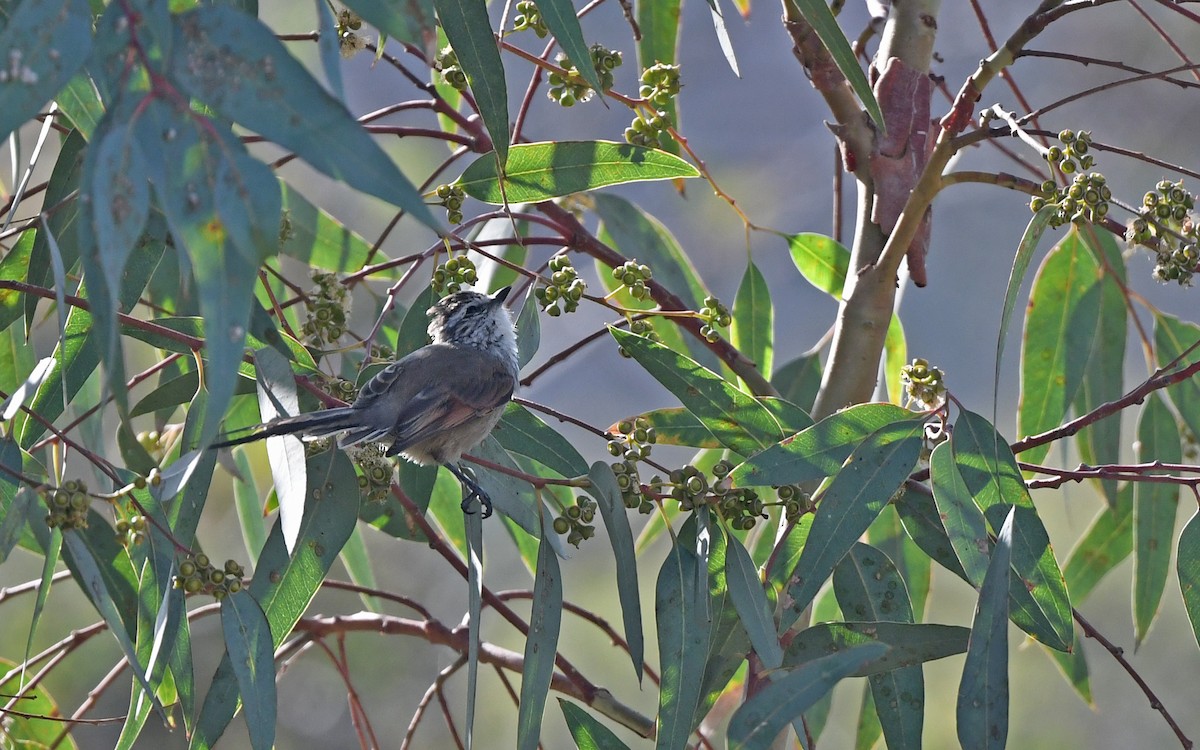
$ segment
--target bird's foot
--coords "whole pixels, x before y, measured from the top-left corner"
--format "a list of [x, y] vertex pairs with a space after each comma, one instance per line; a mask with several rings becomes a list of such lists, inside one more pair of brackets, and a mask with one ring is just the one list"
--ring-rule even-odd
[[475, 481], [468, 470], [454, 464], [446, 464], [447, 468], [458, 478], [467, 492], [461, 504], [461, 508], [464, 513], [472, 514], [472, 501], [478, 499], [482, 514], [482, 518], [489, 518], [493, 513], [493, 505], [489, 495]]

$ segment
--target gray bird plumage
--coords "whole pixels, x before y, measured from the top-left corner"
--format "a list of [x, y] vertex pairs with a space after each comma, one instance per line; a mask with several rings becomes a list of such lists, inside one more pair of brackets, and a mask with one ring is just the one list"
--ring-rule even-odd
[[429, 309], [431, 343], [388, 365], [363, 387], [353, 405], [281, 418], [255, 428], [251, 434], [216, 443], [212, 447], [226, 447], [286, 434], [314, 438], [338, 436], [338, 446], [344, 448], [368, 442], [390, 443], [385, 455], [401, 455], [418, 464], [447, 466], [471, 491], [463, 502], [465, 511], [473, 498], [478, 497], [486, 517], [492, 511], [489, 497], [456, 465], [463, 454], [478, 445], [496, 425], [517, 384], [518, 370], [516, 339], [512, 318], [502, 304], [511, 289], [506, 287], [489, 296], [467, 290], [448, 296]]

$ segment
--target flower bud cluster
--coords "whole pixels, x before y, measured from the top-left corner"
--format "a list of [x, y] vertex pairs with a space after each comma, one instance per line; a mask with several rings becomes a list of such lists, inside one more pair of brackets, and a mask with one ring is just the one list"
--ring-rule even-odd
[[351, 458], [359, 470], [358, 479], [359, 488], [368, 501], [383, 502], [390, 495], [394, 469], [392, 462], [384, 454], [383, 447], [378, 443], [368, 443], [356, 447]]
[[1071, 223], [1095, 222], [1108, 215], [1112, 193], [1103, 175], [1097, 172], [1086, 174], [1082, 172], [1094, 165], [1094, 158], [1090, 153], [1091, 135], [1086, 131], [1075, 132], [1068, 129], [1061, 132], [1058, 137], [1063, 146], [1051, 146], [1044, 156], [1052, 167], [1056, 167], [1065, 174], [1075, 174], [1070, 184], [1060, 188], [1054, 179], [1042, 183], [1040, 193], [1030, 200], [1030, 209], [1036, 213], [1048, 205], [1057, 207], [1049, 221], [1050, 226], [1055, 228]]
[[[560, 53], [557, 58], [558, 65], [564, 69], [565, 73], [552, 72], [548, 77], [550, 87], [547, 93], [550, 99], [565, 107], [572, 107], [575, 103], [588, 101], [595, 93], [581, 77], [578, 70], [565, 54]], [[591, 62], [599, 78], [602, 92], [609, 90], [614, 83], [613, 70], [622, 64], [622, 56], [619, 51], [607, 49], [598, 43], [591, 47]]]
[[625, 140], [631, 144], [657, 148], [661, 148], [664, 138], [669, 137], [669, 129], [673, 124], [669, 115], [669, 108], [681, 88], [679, 72], [679, 66], [658, 63], [642, 72], [639, 94], [653, 109], [653, 113], [648, 115], [644, 112], [638, 111], [630, 125], [624, 132]]
[[[661, 342], [661, 337], [654, 329], [650, 320], [646, 318], [634, 319], [629, 314], [627, 317], [630, 332], [648, 339], [655, 342]], [[632, 356], [623, 346], [618, 346], [618, 352], [622, 357], [629, 358]]]
[[536, 4], [533, 0], [521, 0], [515, 4], [514, 31], [532, 30], [538, 38], [545, 38], [548, 34], [548, 29]]
[[756, 524], [758, 519], [768, 517], [765, 512], [765, 505], [758, 492], [751, 488], [730, 489], [724, 480], [735, 466], [729, 461], [723, 459], [715, 464], [712, 470], [715, 480], [712, 485], [711, 498], [719, 508], [723, 517], [727, 519], [734, 530], [749, 530]]
[[478, 271], [473, 261], [466, 255], [449, 257], [444, 263], [435, 268], [431, 281], [433, 290], [441, 296], [447, 296], [461, 291], [464, 286], [473, 286], [478, 279]]
[[309, 344], [317, 347], [334, 342], [345, 333], [347, 295], [345, 287], [339, 282], [337, 276], [332, 273], [314, 272], [312, 278], [316, 285], [306, 297], [307, 319], [302, 330]]
[[457, 56], [452, 47], [446, 46], [435, 55], [435, 67], [441, 74], [444, 83], [460, 91], [466, 91], [468, 87], [468, 80], [465, 72], [459, 63]]
[[718, 328], [728, 328], [731, 324], [731, 315], [727, 307], [714, 296], [707, 296], [699, 313], [700, 318], [705, 321], [700, 330], [700, 334], [710, 343], [714, 343], [721, 338]]
[[578, 496], [575, 505], [566, 507], [561, 515], [553, 521], [553, 528], [557, 534], [567, 534], [567, 542], [578, 548], [582, 541], [592, 538], [595, 533], [595, 528], [592, 523], [597, 509], [595, 501], [586, 496]]
[[462, 205], [465, 198], [465, 192], [459, 185], [442, 184], [437, 187], [435, 192], [440, 201], [434, 205], [442, 205], [447, 211], [447, 220], [454, 225], [460, 224], [463, 220]]
[[626, 288], [634, 299], [643, 300], [650, 294], [646, 284], [652, 277], [652, 271], [648, 265], [640, 264], [635, 260], [629, 260], [620, 266], [614, 267], [612, 272], [613, 278]]
[[939, 407], [945, 400], [947, 390], [944, 381], [944, 374], [938, 367], [931, 367], [928, 361], [922, 358], [914, 358], [910, 364], [903, 366], [901, 373], [901, 378], [908, 400], [920, 409], [933, 409]]
[[537, 287], [534, 292], [535, 298], [543, 311], [552, 317], [557, 317], [563, 312], [570, 313], [576, 311], [587, 285], [574, 268], [567, 253], [559, 253], [549, 260], [550, 281], [547, 285]]
[[49, 510], [44, 522], [51, 528], [72, 529], [87, 528], [90, 503], [86, 486], [82, 480], [70, 479], [57, 488], [41, 488], [40, 493]]
[[146, 516], [140, 515], [135, 515], [128, 519], [117, 519], [116, 524], [116, 540], [121, 546], [126, 547], [139, 544], [145, 540], [147, 524]]
[[242, 589], [245, 572], [242, 566], [232, 559], [226, 561], [222, 569], [216, 568], [207, 556], [202, 553], [187, 557], [179, 564], [179, 572], [173, 580], [174, 587], [182, 590], [188, 594], [205, 593], [209, 594], [219, 601], [228, 595], [236, 593]]
[[1163, 179], [1156, 185], [1156, 189], [1146, 193], [1137, 217], [1132, 221], [1127, 232], [1127, 239], [1131, 242], [1150, 245], [1156, 254], [1156, 263], [1153, 273], [1155, 279], [1164, 283], [1173, 281], [1182, 286], [1190, 286], [1200, 260], [1200, 238], [1192, 211], [1195, 203], [1194, 196], [1183, 187], [1182, 181], [1175, 183]]
[[618, 422], [615, 431], [610, 431], [610, 439], [607, 445], [609, 453], [621, 460], [611, 465], [626, 508], [638, 508], [640, 513], [649, 514], [654, 506], [652, 497], [643, 493], [639, 475], [638, 462], [649, 457], [657, 438], [655, 429], [647, 418], [640, 416]]
[[365, 49], [368, 39], [358, 33], [362, 26], [363, 21], [360, 16], [351, 10], [344, 8], [338, 12], [335, 21], [335, 26], [338, 36], [340, 53], [343, 59], [349, 59], [359, 52]]

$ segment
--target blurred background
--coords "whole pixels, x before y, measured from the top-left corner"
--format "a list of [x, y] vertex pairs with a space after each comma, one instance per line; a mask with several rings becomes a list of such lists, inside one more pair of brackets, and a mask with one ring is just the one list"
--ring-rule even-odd
[[[834, 142], [823, 123], [828, 113], [793, 57], [775, 4], [757, 1], [747, 21], [722, 2], [742, 77], [735, 77], [719, 48], [706, 2], [690, 0], [682, 8], [680, 129], [721, 186], [758, 225], [788, 233], [832, 231]], [[990, 186], [965, 185], [946, 190], [936, 202], [927, 288], [904, 287], [902, 313], [910, 356], [923, 356], [947, 372], [949, 388], [968, 408], [990, 414], [998, 318], [1016, 245], [1030, 217], [1027, 196]], [[776, 310], [776, 364], [781, 364], [813, 346], [831, 326], [836, 307], [797, 274], [783, 239], [763, 232], [746, 236], [741, 220], [702, 181], [692, 180], [683, 196], [665, 182], [612, 189], [657, 217], [675, 235], [715, 295], [730, 305], [750, 253], [769, 281]], [[1043, 652], [1012, 627], [1010, 748], [1177, 747], [1174, 736], [1128, 676], [1101, 647], [1086, 642], [1095, 706], [1083, 703]], [[1129, 602], [1131, 561], [1124, 562], [1079, 607], [1101, 632], [1120, 646], [1192, 737], [1200, 734], [1195, 710], [1200, 658], [1171, 573], [1160, 620], [1135, 654]], [[1041, 121], [1047, 129], [1091, 130], [1095, 139], [1196, 169], [1194, 97], [1189, 91], [1157, 81], [1110, 90], [1054, 110]], [[398, 745], [423, 693], [454, 655], [414, 639], [358, 633], [345, 640], [355, 687], [385, 748]], [[623, 417], [673, 402], [606, 338], [550, 371], [522, 395], [603, 428]], [[342, 679], [322, 652], [310, 650], [279, 676], [279, 748], [355, 747]], [[1096, 56], [1155, 71], [1179, 64], [1130, 3], [1112, 3], [1075, 14], [1038, 37], [1032, 48]], [[366, 530], [380, 586], [423, 602], [447, 625], [462, 621], [467, 585], [424, 547]], [[625, 655], [576, 618], [564, 616], [561, 648], [592, 680], [652, 716], [658, 693], [649, 683], [638, 689]], [[528, 118], [527, 136], [536, 139], [619, 139], [631, 116], [625, 107], [596, 100], [564, 110], [539, 93]], [[946, 2], [940, 13], [934, 71], [954, 93], [989, 50], [968, 2]], [[597, 536], [562, 565], [566, 598], [616, 623], [620, 622], [610, 549], [600, 527]], [[372, 198], [352, 194], [294, 161], [281, 171], [286, 179], [369, 240], [382, 231], [393, 211]], [[1009, 70], [1035, 108], [1119, 76], [1100, 66], [1024, 58]], [[344, 63], [348, 107], [357, 115], [419, 95], [400, 75], [365, 52]], [[1102, 503], [1090, 486], [1071, 486], [1034, 495], [1061, 562]], [[927, 664], [926, 748], [955, 748], [954, 709], [962, 657]], [[118, 658], [115, 643], [94, 638], [46, 683], [68, 713]], [[498, 680], [483, 670], [476, 727], [477, 747], [510, 747], [515, 736], [513, 701]], [[636, 59], [629, 29], [615, 0], [609, 0], [584, 19], [584, 37], [624, 51], [625, 65], [616, 71], [616, 90], [635, 93]], [[55, 587], [34, 645], [35, 652], [96, 618], [70, 582]], [[1152, 282], [1150, 255], [1137, 250], [1127, 259], [1132, 288], [1166, 312], [1196, 319], [1195, 292]], [[1173, 173], [1099, 150], [1096, 163], [1117, 196], [1136, 204], [1143, 192]], [[246, 559], [231, 498], [213, 495], [200, 534], [211, 557]], [[936, 566], [928, 622], [970, 624], [975, 591]], [[533, 585], [501, 527], [488, 524], [486, 584], [496, 590]], [[542, 347], [531, 368], [610, 319], [585, 305], [576, 315], [542, 321]], [[839, 689], [820, 749], [853, 748], [855, 719], [865, 680], [848, 680]], [[998, 428], [1014, 439], [1020, 328], [1015, 315], [998, 391]], [[19, 661], [25, 645], [33, 598], [25, 595], [0, 607], [0, 654]], [[311, 5], [275, 0], [262, 3], [261, 15], [279, 33], [299, 33], [317, 27]], [[445, 151], [426, 142], [383, 142], [415, 183], [445, 157]], [[192, 624], [200, 691], [221, 656], [220, 623], [212, 617]], [[653, 583], [667, 546], [661, 540], [642, 558], [642, 594], [649, 660], [654, 664]], [[997, 39], [1005, 39], [1037, 4], [1032, 0], [981, 2]], [[1187, 51], [1200, 54], [1200, 29], [1165, 7], [1148, 2], [1146, 10]], [[383, 247], [393, 258], [426, 248], [435, 238], [405, 221]], [[965, 152], [958, 168], [1017, 172], [1014, 164], [990, 147]], [[38, 577], [40, 562], [18, 551], [0, 571], [0, 587]], [[363, 608], [357, 596], [323, 591], [309, 613], [353, 613]], [[484, 612], [483, 637], [520, 652], [524, 643], [491, 613]], [[452, 747], [442, 720], [430, 715], [417, 735], [416, 748]], [[529, 80], [531, 66], [504, 56], [514, 109]], [[556, 705], [548, 704], [544, 747], [571, 747]], [[119, 729], [99, 726], [76, 731], [81, 748], [111, 747]], [[869, 22], [863, 3], [850, 0], [839, 19], [852, 40]], [[589, 460], [607, 457], [602, 441], [564, 425], [563, 431]], [[149, 728], [138, 747], [186, 747], [182, 733]], [[1149, 373], [1140, 348], [1131, 341], [1126, 364], [1127, 390]], [[1022, 113], [1006, 85], [996, 80], [976, 109], [996, 104]], [[128, 688], [106, 692], [92, 715], [124, 714]], [[450, 707], [457, 723], [463, 720], [465, 674], [449, 681]], [[299, 41], [288, 48], [320, 74], [315, 44]], [[223, 748], [250, 747], [239, 718], [220, 743]], [[1053, 450], [1048, 461], [1070, 466], [1079, 460], [1071, 451]], [[852, 226], [853, 188], [848, 180], [843, 194], [847, 227]], [[414, 113], [391, 121], [433, 127], [432, 117]], [[269, 491], [265, 459], [256, 453], [260, 490]], [[934, 117], [944, 114], [949, 102], [935, 92]], [[618, 727], [617, 734], [635, 748], [647, 744]], [[1034, 264], [1060, 235], [1047, 233]], [[219, 472], [212, 492], [228, 492], [228, 483]], [[595, 270], [579, 262], [580, 274], [595, 284]], [[1180, 525], [1195, 509], [1183, 498]], [[1128, 435], [1135, 421], [1132, 411], [1123, 420]]]

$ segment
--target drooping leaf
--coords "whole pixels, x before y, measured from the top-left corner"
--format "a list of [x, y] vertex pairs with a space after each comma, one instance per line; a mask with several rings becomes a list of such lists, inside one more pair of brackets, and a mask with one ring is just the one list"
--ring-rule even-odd
[[887, 127], [880, 109], [858, 59], [838, 24], [829, 6], [822, 0], [791, 0], [807, 22], [811, 25], [841, 71], [881, 132], [885, 134]]
[[599, 461], [592, 464], [588, 475], [591, 482], [589, 492], [595, 498], [608, 534], [615, 564], [617, 589], [622, 612], [624, 631], [635, 673], [640, 683], [643, 674], [644, 642], [640, 603], [638, 570], [631, 529], [616, 478], [609, 464]]
[[725, 571], [730, 596], [754, 648], [766, 669], [775, 669], [782, 665], [783, 653], [770, 612], [770, 606], [753, 562], [742, 543], [732, 536], [727, 544]]
[[539, 745], [544, 707], [555, 665], [562, 610], [562, 582], [557, 555], [547, 540], [554, 535], [552, 530], [544, 533], [538, 548], [531, 617], [525, 645], [520, 699], [518, 712], [517, 747], [523, 750], [532, 750]]
[[1074, 602], [1081, 603], [1105, 575], [1126, 558], [1133, 549], [1133, 483], [1128, 483], [1120, 488], [1114, 505], [1101, 509], [1088, 527], [1079, 538], [1063, 566], [1064, 577]]
[[589, 466], [573, 445], [560, 434], [522, 405], [511, 402], [506, 409], [500, 425], [495, 435], [502, 446], [509, 451], [532, 458], [565, 477], [576, 477], [587, 473]]
[[746, 456], [781, 438], [782, 432], [778, 422], [760, 402], [694, 361], [656, 342], [620, 329], [609, 328], [617, 343], [697, 417], [722, 444], [741, 455]]
[[629, 750], [628, 746], [624, 743], [610, 730], [581, 708], [561, 698], [557, 698], [572, 738], [578, 750]]
[[585, 81], [597, 92], [601, 92], [601, 84], [598, 73], [593, 65], [590, 51], [584, 39], [581, 27], [571, 0], [536, 0], [537, 7], [546, 26]]
[[990, 540], [988, 536], [987, 522], [964, 482], [952, 455], [952, 448], [948, 442], [944, 442], [935, 447], [930, 459], [931, 488], [943, 525], [956, 556], [971, 583], [976, 586], [981, 585], [989, 562]]
[[[1136, 482], [1134, 489], [1133, 518], [1134, 557], [1133, 574], [1133, 611], [1135, 627], [1135, 644], [1141, 645], [1158, 613], [1169, 573], [1171, 553], [1178, 504], [1179, 486], [1175, 484], [1152, 482]], [[1147, 396], [1138, 424], [1137, 458], [1139, 462], [1161, 461], [1168, 464], [1177, 464], [1182, 462], [1180, 437], [1174, 416], [1157, 392]]]
[[723, 14], [718, 4], [718, 0], [707, 0], [710, 10], [710, 14], [722, 53], [734, 74], [740, 78], [740, 72], [725, 23]]
[[[511, 153], [507, 90], [503, 65], [489, 17], [486, 0], [433, 0], [442, 29], [450, 43], [465, 74], [485, 127], [493, 142], [495, 154], [481, 157], [495, 168], [498, 160], [501, 165], [507, 162]], [[524, 200], [513, 196], [510, 186], [509, 199], [515, 203]]]
[[883, 552], [892, 560], [904, 582], [910, 598], [915, 621], [922, 622], [927, 609], [932, 586], [932, 559], [907, 535], [894, 501], [890, 510], [886, 508], [868, 530], [866, 538], [867, 543]]
[[754, 363], [762, 374], [773, 373], [774, 350], [773, 345], [774, 309], [765, 277], [752, 260], [748, 265], [738, 289], [732, 310], [731, 343]]
[[1029, 222], [1015, 253], [1002, 308], [996, 354], [994, 391], [998, 392], [999, 388], [1000, 370], [1007, 337], [1007, 331], [1016, 302], [1017, 295], [1031, 261], [1034, 252], [1053, 214], [1057, 210], [1057, 206], [1046, 206], [1034, 215]]
[[771, 376], [771, 383], [779, 392], [781, 396], [805, 409], [810, 410], [820, 387], [822, 376], [821, 364], [818, 356], [813, 354], [799, 356], [778, 368]]
[[970, 629], [960, 626], [880, 621], [863, 621], [859, 622], [826, 622], [811, 626], [797, 633], [788, 646], [784, 662], [785, 666], [801, 665], [831, 654], [840, 653], [859, 645], [876, 642], [884, 644], [890, 648], [877, 658], [865, 661], [851, 672], [850, 676], [868, 676], [964, 653], [968, 645]]
[[787, 606], [780, 614], [780, 631], [791, 626], [812, 600], [821, 586], [856, 540], [870, 525], [916, 465], [923, 443], [924, 419], [910, 414], [910, 418], [886, 425], [873, 432], [852, 452], [820, 498], [812, 529], [789, 586]]
[[955, 423], [951, 442], [955, 462], [965, 484], [993, 531], [998, 531], [1011, 506], [1028, 508], [1031, 512], [1018, 514], [1014, 521], [1012, 560], [1015, 574], [1010, 577], [1010, 592], [1013, 598], [1009, 613], [1015, 624], [1046, 645], [1064, 651], [1070, 648], [1074, 632], [1069, 596], [1045, 528], [1038, 516], [1009, 446], [991, 424], [977, 414], [963, 409]]
[[[293, 550], [299, 534], [307, 491], [305, 448], [298, 437], [290, 434], [266, 438], [267, 452], [277, 499], [285, 544], [289, 551]], [[297, 415], [299, 411], [295, 377], [286, 359], [273, 349], [263, 348], [254, 352], [260, 416], [264, 423], [280, 417]]]
[[731, 750], [766, 750], [786, 725], [800, 715], [827, 693], [842, 679], [852, 674], [865, 664], [880, 658], [887, 652], [887, 647], [880, 643], [865, 643], [840, 652], [821, 657], [805, 663], [774, 680], [739, 708], [732, 717], [727, 734]]
[[274, 662], [273, 658], [274, 650], [271, 629], [263, 610], [249, 592], [242, 591], [224, 598], [221, 603], [221, 621], [227, 654], [238, 684], [252, 747], [256, 750], [270, 750], [274, 745], [277, 709]]
[[[1200, 361], [1200, 346], [1195, 346], [1200, 340], [1200, 326], [1163, 314], [1155, 316], [1155, 349], [1159, 368], [1165, 366], [1178, 359], [1177, 370]], [[1200, 379], [1192, 377], [1175, 384], [1166, 389], [1167, 396], [1174, 405], [1184, 423], [1194, 436], [1200, 436]]]
[[[1020, 436], [1036, 435], [1056, 426], [1061, 422], [1082, 382], [1091, 353], [1098, 323], [1100, 306], [1099, 264], [1076, 230], [1070, 234], [1049, 253], [1036, 275], [1026, 318], [1021, 370], [1021, 396], [1018, 414]], [[1049, 451], [1049, 443], [1026, 451], [1025, 460], [1036, 464]]]
[[707, 449], [721, 449], [722, 445], [701, 421], [684, 407], [667, 407], [643, 413], [638, 417], [646, 420], [656, 430], [656, 443], [666, 445], [677, 445]]
[[280, 184], [282, 201], [283, 223], [280, 235], [280, 252], [313, 267], [343, 273], [356, 271], [362, 268], [370, 254], [370, 244], [323, 209], [313, 204], [299, 191], [281, 180]]
[[907, 343], [903, 325], [898, 315], [893, 313], [885, 336], [883, 356], [884, 379], [888, 397], [892, 403], [899, 404], [904, 403], [905, 397], [902, 375], [904, 365], [908, 364]]
[[[720, 525], [706, 520], [707, 527], [712, 530], [711, 538], [700, 537], [697, 541], [697, 556], [707, 558], [707, 577], [698, 577], [694, 583], [697, 589], [704, 588], [707, 594], [710, 623], [708, 651], [700, 691], [700, 699], [692, 718], [693, 726], [698, 726], [726, 692], [733, 678], [750, 653], [751, 643], [733, 601], [726, 574], [728, 536]], [[708, 515], [707, 509], [698, 510], [703, 517]]]
[[1032, 512], [1027, 508], [1012, 504], [1001, 527], [980, 592], [958, 694], [957, 711], [957, 728], [959, 740], [963, 747], [983, 750], [1004, 748], [1008, 734], [1009, 697], [1007, 626], [1009, 597], [1008, 593], [1014, 541], [1014, 519], [1018, 514]]
[[850, 454], [868, 435], [889, 424], [913, 418], [912, 412], [890, 404], [865, 404], [854, 406], [825, 418], [811, 427], [754, 455], [734, 468], [729, 477], [734, 486], [773, 486], [818, 480], [836, 473]]
[[407, 0], [402, 4], [394, 3], [387, 0], [351, 0], [345, 4], [354, 9], [362, 18], [388, 36], [407, 43], [420, 47], [426, 43], [426, 36], [435, 26], [433, 0]]
[[699, 171], [683, 159], [663, 151], [628, 144], [605, 141], [559, 141], [515, 145], [510, 149], [504, 172], [504, 189], [502, 193], [494, 156], [483, 155], [466, 168], [455, 184], [467, 194], [483, 202], [498, 205], [503, 204], [506, 198], [511, 203], [544, 201], [606, 186], [636, 182], [699, 177]]
[[850, 251], [835, 240], [824, 235], [812, 233], [801, 233], [787, 237], [790, 252], [793, 262], [804, 278], [816, 288], [829, 294], [835, 299], [841, 299], [850, 260]]
[[1200, 644], [1200, 512], [1192, 516], [1181, 531], [1178, 546], [1177, 571], [1185, 608], [1198, 644]]
[[[174, 83], [221, 114], [295, 152], [317, 170], [401, 208], [431, 228], [440, 226], [414, 187], [382, 149], [338, 101], [328, 94], [264, 24], [230, 7], [217, 5], [194, 9], [175, 17], [171, 72]], [[485, 20], [484, 27], [491, 50], [496, 49]]]

